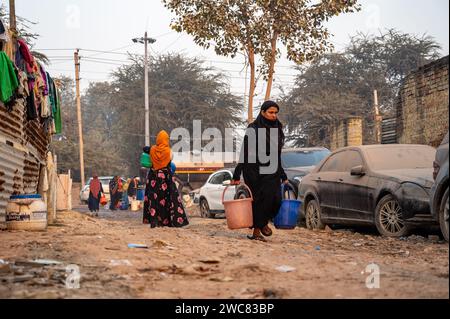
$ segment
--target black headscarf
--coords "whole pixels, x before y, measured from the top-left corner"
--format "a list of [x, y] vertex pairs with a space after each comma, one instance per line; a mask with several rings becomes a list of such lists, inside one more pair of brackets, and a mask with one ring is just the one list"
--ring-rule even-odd
[[[278, 149], [281, 150], [284, 145], [285, 137], [283, 131], [283, 127], [281, 122], [277, 119], [273, 121], [267, 119], [262, 115], [262, 111], [267, 111], [271, 107], [275, 107], [279, 110], [278, 104], [273, 101], [268, 100], [263, 103], [261, 107], [260, 112], [255, 121], [252, 123], [254, 127], [259, 128], [266, 128], [266, 141], [268, 146], [270, 141], [270, 128], [278, 128]], [[266, 148], [267, 152], [269, 150]]]

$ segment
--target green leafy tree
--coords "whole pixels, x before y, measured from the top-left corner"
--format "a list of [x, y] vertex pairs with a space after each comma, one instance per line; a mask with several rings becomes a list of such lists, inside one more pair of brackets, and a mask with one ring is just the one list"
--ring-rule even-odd
[[[131, 57], [133, 63], [118, 68], [113, 74], [113, 82], [91, 83], [82, 98], [82, 104], [85, 165], [86, 174], [90, 175], [94, 171], [101, 175], [137, 175], [139, 167], [139, 156], [144, 145], [144, 88], [144, 69], [142, 57]], [[243, 125], [240, 118], [241, 100], [230, 93], [229, 85], [224, 75], [210, 68], [204, 67], [201, 60], [187, 58], [179, 54], [156, 56], [151, 62], [149, 70], [150, 122], [151, 141], [154, 145], [157, 133], [163, 129], [169, 132], [174, 128], [182, 127], [192, 131], [193, 120], [202, 120], [202, 128], [213, 127], [218, 128], [223, 134], [226, 127], [237, 127]], [[63, 114], [66, 140], [52, 142], [65, 170], [72, 168], [76, 179], [79, 175], [78, 133], [75, 104], [73, 97], [73, 82], [68, 82], [63, 87]]]
[[320, 145], [329, 147], [330, 139], [330, 128], [335, 122], [350, 116], [361, 116], [364, 121], [364, 144], [370, 144], [375, 142], [373, 133], [374, 117], [374, 109], [373, 90], [378, 91], [380, 109], [384, 117], [389, 117], [395, 114], [395, 100], [404, 78], [411, 72], [423, 65], [439, 57], [440, 45], [432, 38], [425, 35], [420, 37], [393, 30], [387, 30], [377, 35], [367, 35], [359, 33], [351, 38], [350, 43], [342, 53], [329, 54], [314, 60], [310, 65], [297, 68], [299, 72], [293, 89], [282, 96], [285, 105], [289, 105], [283, 115], [288, 127], [291, 140], [298, 146], [309, 146]]
[[213, 46], [218, 55], [235, 57], [238, 52], [243, 52], [247, 58], [250, 69], [248, 111], [250, 121], [252, 117], [253, 100], [256, 84], [256, 73], [255, 56], [261, 56], [265, 64], [259, 68], [261, 73], [267, 77], [266, 99], [270, 98], [276, 60], [281, 52], [277, 46], [280, 41], [286, 48], [288, 58], [298, 63], [309, 61], [326, 51], [330, 44], [327, 40], [329, 36], [328, 30], [322, 24], [330, 18], [343, 12], [350, 12], [357, 9], [356, 0], [344, 1], [321, 1], [317, 2], [300, 0], [230, 0], [224, 1], [202, 0], [163, 0], [165, 6], [171, 10], [176, 16], [171, 25], [174, 30], [192, 35], [196, 44], [206, 48]]

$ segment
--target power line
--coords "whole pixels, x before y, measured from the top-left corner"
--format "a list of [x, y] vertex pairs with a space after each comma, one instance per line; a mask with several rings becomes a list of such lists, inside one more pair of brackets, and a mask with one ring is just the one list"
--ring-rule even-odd
[[82, 59], [97, 60], [101, 61], [118, 62], [130, 62], [130, 60], [119, 60], [115, 59], [101, 58], [94, 58], [87, 56], [85, 57], [81, 56]]

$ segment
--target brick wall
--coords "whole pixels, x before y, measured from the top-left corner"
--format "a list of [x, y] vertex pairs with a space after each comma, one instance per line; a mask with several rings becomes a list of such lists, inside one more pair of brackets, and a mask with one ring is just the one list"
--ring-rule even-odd
[[398, 97], [396, 105], [397, 115], [397, 139], [398, 143], [414, 144], [428, 144], [436, 147], [441, 141], [449, 127], [448, 72], [449, 56], [447, 56], [424, 66], [409, 75], [405, 80]]
[[330, 145], [331, 151], [342, 147], [351, 146], [362, 145], [363, 141], [363, 135], [362, 118], [358, 117], [353, 117], [337, 122], [331, 129], [331, 136]]

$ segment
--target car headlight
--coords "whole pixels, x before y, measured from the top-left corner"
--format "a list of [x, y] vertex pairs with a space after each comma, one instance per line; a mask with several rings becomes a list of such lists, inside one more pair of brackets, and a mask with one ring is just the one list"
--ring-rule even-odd
[[294, 180], [298, 182], [299, 184], [301, 182], [304, 176], [294, 176], [293, 179]]
[[423, 188], [416, 184], [407, 182], [408, 183], [403, 183], [401, 188], [402, 190], [402, 195], [405, 197], [409, 198], [424, 199], [428, 199], [429, 195]]

